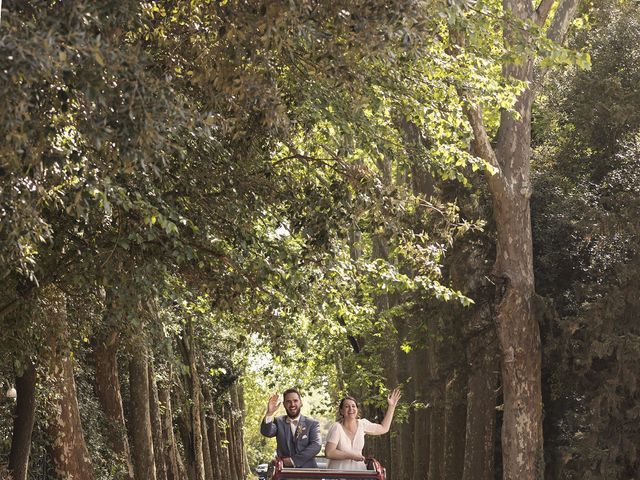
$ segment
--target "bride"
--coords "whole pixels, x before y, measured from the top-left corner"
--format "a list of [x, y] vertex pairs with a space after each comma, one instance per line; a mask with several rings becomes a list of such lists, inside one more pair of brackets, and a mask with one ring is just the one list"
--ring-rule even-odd
[[339, 420], [330, 427], [327, 437], [325, 449], [325, 456], [329, 459], [328, 468], [346, 470], [367, 470], [362, 453], [365, 434], [374, 435], [381, 435], [388, 432], [391, 424], [396, 406], [401, 396], [400, 391], [396, 388], [388, 397], [388, 408], [380, 425], [358, 417], [358, 405], [355, 398], [348, 396], [342, 399], [339, 405]]

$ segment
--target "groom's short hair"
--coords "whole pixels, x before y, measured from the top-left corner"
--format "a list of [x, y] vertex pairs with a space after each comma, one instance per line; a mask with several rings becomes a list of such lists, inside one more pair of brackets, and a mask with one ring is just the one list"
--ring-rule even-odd
[[296, 388], [292, 388], [285, 390], [283, 394], [283, 400], [285, 399], [288, 394], [293, 393], [297, 394], [300, 400], [301, 398], [301, 396], [299, 392]]

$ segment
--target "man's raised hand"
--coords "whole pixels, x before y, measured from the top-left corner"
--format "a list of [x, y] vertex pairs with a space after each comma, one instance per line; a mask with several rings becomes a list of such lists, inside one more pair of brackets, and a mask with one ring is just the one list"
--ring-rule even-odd
[[273, 416], [276, 411], [280, 405], [281, 403], [280, 399], [280, 395], [278, 393], [274, 393], [274, 394], [270, 396], [268, 403], [267, 409], [266, 416]]

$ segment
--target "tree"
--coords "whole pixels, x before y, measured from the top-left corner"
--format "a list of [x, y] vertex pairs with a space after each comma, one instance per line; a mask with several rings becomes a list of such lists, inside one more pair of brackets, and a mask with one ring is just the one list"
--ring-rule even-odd
[[36, 370], [32, 362], [28, 362], [24, 368], [24, 372], [16, 377], [16, 381], [17, 399], [13, 429], [13, 433], [11, 439], [11, 450], [8, 467], [14, 480], [27, 480], [29, 461], [29, 456], [31, 449], [31, 439], [35, 418], [35, 406]]
[[[493, 212], [496, 228], [496, 259], [493, 270], [496, 286], [496, 312], [497, 330], [502, 360], [502, 383], [504, 402], [502, 436], [504, 479], [533, 479], [542, 477], [544, 467], [543, 454], [540, 333], [534, 310], [534, 280], [530, 209], [529, 201], [532, 189], [530, 175], [531, 139], [531, 111], [535, 94], [534, 71], [536, 57], [533, 53], [526, 53], [514, 61], [505, 61], [502, 65], [502, 75], [509, 81], [523, 82], [523, 87], [511, 111], [502, 110], [494, 146], [487, 131], [480, 106], [472, 102], [467, 103], [466, 112], [473, 131], [477, 154], [492, 166], [487, 175], [488, 186], [493, 199]], [[532, 37], [522, 26], [544, 26], [554, 2], [545, 0], [535, 8], [532, 3], [504, 0], [503, 7], [506, 23], [503, 30], [504, 42], [507, 49], [515, 49], [522, 40], [530, 41]], [[568, 0], [559, 3], [547, 35], [551, 41], [561, 41], [577, 9], [578, 0]]]
[[46, 360], [47, 372], [51, 382], [52, 406], [47, 424], [47, 431], [50, 438], [49, 450], [56, 476], [60, 478], [75, 477], [93, 479], [94, 474], [81, 423], [74, 374], [74, 359], [69, 346], [69, 333], [67, 305], [65, 294], [51, 286], [45, 291], [42, 300], [42, 315], [48, 328]]

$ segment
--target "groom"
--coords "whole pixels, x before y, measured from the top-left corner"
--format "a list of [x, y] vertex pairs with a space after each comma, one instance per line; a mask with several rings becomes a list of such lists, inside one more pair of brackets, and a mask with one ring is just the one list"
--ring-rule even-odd
[[269, 437], [276, 437], [277, 443], [277, 455], [282, 458], [285, 467], [308, 468], [317, 468], [315, 457], [321, 448], [321, 439], [319, 422], [311, 418], [300, 415], [302, 402], [299, 392], [294, 388], [284, 391], [283, 400], [286, 415], [273, 418], [280, 403], [278, 393], [272, 395], [269, 399], [266, 414], [260, 428], [262, 435]]

